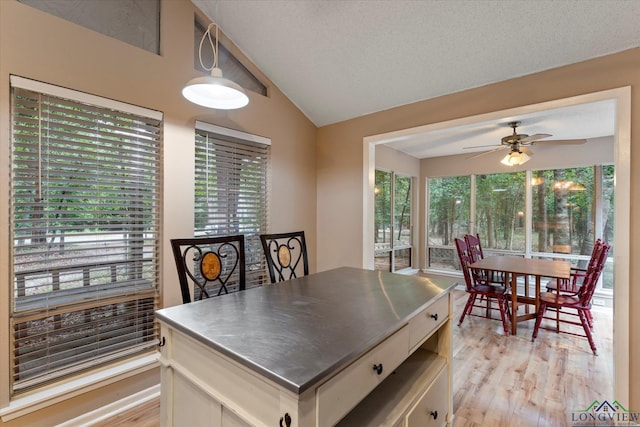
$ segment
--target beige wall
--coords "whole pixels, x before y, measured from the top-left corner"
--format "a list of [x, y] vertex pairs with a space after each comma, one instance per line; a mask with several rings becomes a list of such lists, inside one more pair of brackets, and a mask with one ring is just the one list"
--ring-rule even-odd
[[[164, 115], [164, 155], [162, 261], [162, 295], [165, 306], [180, 303], [175, 268], [170, 251], [169, 239], [191, 235], [193, 228], [193, 182], [194, 122], [198, 120], [267, 137], [272, 140], [272, 157], [269, 230], [275, 232], [301, 229], [305, 231], [309, 248], [316, 248], [316, 173], [315, 148], [316, 128], [281, 92], [262, 76], [269, 89], [269, 97], [250, 93], [250, 105], [244, 109], [226, 112], [209, 110], [191, 104], [181, 96], [183, 84], [198, 74], [194, 70], [193, 26], [195, 9], [189, 0], [162, 0], [162, 14], [161, 55], [156, 55], [44, 13], [12, 0], [0, 0], [0, 287], [0, 295], [10, 295], [8, 194], [10, 139], [9, 75], [13, 74], [161, 111]], [[105, 404], [123, 396], [121, 391], [133, 392], [158, 382], [157, 369], [107, 388], [74, 399], [72, 404], [62, 403], [28, 416], [29, 425], [51, 425]], [[8, 305], [4, 296], [0, 305], [0, 393], [0, 408], [7, 404], [9, 362], [8, 357]], [[315, 272], [315, 250], [310, 250], [310, 269]], [[26, 419], [19, 419], [5, 425], [25, 425]], [[231, 46], [236, 55], [242, 55]]]
[[[640, 272], [632, 261], [640, 256], [640, 233], [634, 225], [640, 223], [640, 212], [634, 204], [640, 194], [637, 172], [640, 168], [640, 151], [633, 149], [640, 141], [640, 48], [478, 88], [404, 106], [320, 128], [317, 143], [318, 189], [317, 261], [318, 271], [341, 265], [362, 266], [363, 219], [365, 215], [365, 180], [369, 177], [362, 171], [365, 158], [364, 138], [368, 136], [502, 110], [626, 86], [631, 86], [631, 225], [629, 230], [619, 230], [623, 233], [628, 232], [631, 237], [630, 254], [630, 280], [629, 299], [630, 307], [640, 306], [640, 293], [634, 284], [640, 283]], [[631, 309], [629, 331], [629, 361], [640, 360], [640, 342], [637, 338], [640, 312]], [[630, 392], [629, 408], [640, 409], [640, 368], [630, 362], [628, 383]], [[338, 241], [340, 247], [335, 250]]]

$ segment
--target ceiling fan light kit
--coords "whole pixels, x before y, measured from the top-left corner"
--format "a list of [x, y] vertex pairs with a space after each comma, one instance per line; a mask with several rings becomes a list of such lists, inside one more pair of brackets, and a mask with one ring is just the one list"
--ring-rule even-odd
[[539, 142], [541, 144], [554, 144], [559, 145], [564, 144], [568, 145], [583, 144], [587, 141], [583, 139], [568, 140], [544, 141], [540, 141], [553, 135], [548, 134], [538, 134], [530, 135], [517, 133], [516, 128], [521, 125], [519, 121], [513, 121], [508, 124], [513, 130], [513, 133], [502, 138], [497, 148], [476, 154], [467, 159], [472, 159], [487, 154], [507, 149], [511, 150], [501, 161], [502, 164], [509, 166], [521, 165], [530, 160], [531, 151], [526, 148]]
[[502, 159], [501, 163], [508, 166], [514, 166], [523, 164], [530, 160], [530, 156], [518, 150], [513, 150]]

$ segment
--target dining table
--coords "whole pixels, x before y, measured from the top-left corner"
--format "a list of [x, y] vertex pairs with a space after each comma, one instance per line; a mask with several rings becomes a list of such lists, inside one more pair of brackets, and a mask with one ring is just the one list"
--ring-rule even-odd
[[[489, 256], [481, 259], [469, 265], [470, 268], [505, 274], [505, 284], [511, 283], [511, 335], [517, 335], [517, 323], [523, 321], [531, 319], [536, 317], [539, 312], [541, 280], [543, 277], [559, 279], [570, 279], [571, 262], [549, 259], [528, 258], [517, 256], [503, 255], [505, 256]], [[531, 276], [535, 277], [535, 297], [530, 297], [527, 292], [523, 295], [518, 295], [517, 290], [517, 278], [523, 276]], [[517, 306], [518, 302], [527, 304], [531, 304], [535, 306], [535, 312], [518, 315], [517, 310]], [[524, 287], [528, 287], [527, 280]]]

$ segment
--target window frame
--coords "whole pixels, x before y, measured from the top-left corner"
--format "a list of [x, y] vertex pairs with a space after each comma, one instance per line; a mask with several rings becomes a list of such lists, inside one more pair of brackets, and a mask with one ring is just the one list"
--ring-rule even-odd
[[[194, 237], [209, 235], [245, 234], [246, 282], [246, 289], [268, 283], [269, 279], [266, 273], [266, 263], [262, 251], [259, 235], [267, 232], [269, 221], [269, 207], [271, 172], [271, 139], [261, 136], [200, 121], [196, 121], [196, 137], [194, 163]], [[241, 229], [239, 223], [228, 224], [238, 228], [234, 229], [219, 227], [220, 224], [208, 224], [202, 229], [197, 228], [198, 202], [196, 193], [199, 166], [198, 165], [198, 132], [205, 132], [213, 138], [212, 144], [218, 139], [226, 144], [240, 147], [244, 144], [249, 154], [264, 155], [261, 165], [263, 169], [263, 181], [256, 185], [262, 186], [264, 193], [262, 201], [262, 218], [256, 228], [248, 231]], [[251, 147], [263, 146], [267, 154], [256, 154]], [[213, 232], [207, 232], [206, 226], [213, 226]]]
[[[37, 318], [48, 313], [37, 306], [35, 312], [14, 309], [17, 305], [15, 261], [16, 251], [16, 242], [15, 199], [16, 195], [14, 187], [16, 183], [14, 177], [17, 161], [14, 154], [15, 146], [14, 128], [16, 121], [14, 117], [14, 91], [28, 91], [39, 96], [53, 97], [55, 107], [64, 102], [72, 105], [84, 114], [88, 111], [96, 114], [96, 128], [101, 128], [100, 135], [119, 135], [121, 141], [126, 141], [137, 147], [136, 139], [146, 139], [145, 146], [153, 145], [157, 147], [153, 153], [149, 154], [151, 163], [149, 177], [153, 187], [139, 187], [149, 194], [152, 212], [151, 223], [154, 230], [149, 245], [145, 244], [137, 262], [146, 262], [143, 258], [147, 256], [152, 264], [149, 279], [144, 279], [148, 284], [139, 290], [140, 294], [134, 296], [127, 285], [117, 292], [112, 289], [108, 292], [103, 293], [109, 286], [94, 283], [95, 276], [85, 276], [85, 284], [77, 290], [82, 293], [90, 295], [90, 299], [82, 299], [80, 306], [73, 300], [64, 301], [63, 294], [51, 300], [65, 302], [61, 309], [64, 312], [73, 312], [81, 308], [86, 314], [88, 310], [96, 310], [106, 304], [120, 304], [111, 299], [116, 294], [128, 295], [129, 300], [133, 302], [151, 298], [152, 304], [149, 309], [150, 320], [143, 329], [149, 332], [144, 345], [130, 347], [133, 351], [126, 350], [102, 353], [97, 362], [93, 359], [71, 364], [72, 369], [68, 370], [64, 369], [56, 370], [56, 375], [46, 376], [41, 380], [29, 383], [16, 391], [13, 374], [8, 382], [11, 402], [22, 399], [23, 392], [29, 391], [29, 394], [39, 394], [37, 390], [55, 388], [59, 385], [68, 383], [70, 379], [95, 378], [90, 372], [104, 371], [106, 366], [122, 365], [122, 372], [127, 371], [131, 365], [142, 366], [133, 360], [139, 360], [144, 365], [148, 364], [148, 355], [154, 353], [157, 342], [158, 329], [153, 317], [153, 311], [159, 307], [159, 260], [161, 236], [160, 217], [162, 186], [162, 139], [163, 114], [157, 111], [49, 84], [13, 75], [10, 76], [12, 105], [11, 122], [11, 143], [12, 157], [10, 163], [12, 178], [10, 184], [11, 191], [10, 196], [11, 215], [10, 234], [10, 272], [11, 296], [8, 300], [10, 321], [13, 326], [16, 319], [26, 319], [24, 313], [30, 318]], [[102, 128], [107, 128], [106, 122], [99, 121], [101, 117], [99, 111], [110, 111], [112, 116], [133, 125], [127, 128], [126, 125], [103, 132]], [[133, 117], [139, 117], [144, 120], [150, 120], [157, 124], [156, 136], [148, 138], [140, 133], [141, 126], [130, 121]], [[109, 260], [98, 252], [98, 261], [102, 255], [103, 262], [97, 262], [93, 257], [91, 266], [102, 270], [107, 264], [112, 265], [114, 260]], [[137, 307], [135, 313], [123, 306], [118, 308], [118, 313], [125, 315], [141, 313]], [[114, 279], [112, 273], [111, 284], [124, 283], [121, 278]], [[72, 137], [64, 137], [59, 140], [76, 144]], [[8, 339], [14, 349], [15, 335], [13, 333]], [[15, 357], [10, 354], [10, 362], [13, 371]], [[51, 263], [47, 271], [60, 269]], [[95, 196], [99, 190], [94, 190], [88, 197]], [[81, 227], [87, 227], [86, 222], [80, 221]], [[129, 166], [137, 161], [122, 163]], [[91, 129], [90, 121], [85, 129]], [[87, 216], [96, 222], [89, 212]], [[63, 122], [65, 127], [72, 125]], [[145, 238], [149, 233], [144, 230]], [[77, 267], [71, 264], [71, 270]], [[107, 180], [112, 175], [105, 175]], [[53, 154], [55, 158], [61, 154]], [[38, 108], [38, 118], [41, 114]], [[46, 308], [51, 304], [41, 306]], [[90, 323], [94, 324], [95, 318]], [[126, 202], [123, 206], [129, 206]], [[122, 223], [127, 227], [127, 223]]]
[[[532, 246], [532, 182], [533, 170], [526, 168], [525, 173], [525, 247], [524, 251], [483, 248], [485, 254], [502, 254], [523, 256], [529, 258], [547, 258], [562, 259], [573, 263], [588, 261], [590, 255], [565, 254], [533, 251]], [[430, 176], [425, 179], [426, 209], [425, 221], [427, 233], [425, 237], [425, 270], [442, 274], [458, 273], [459, 269], [454, 270], [445, 268], [438, 268], [430, 267], [430, 249], [442, 249], [449, 250], [457, 258], [454, 245], [448, 246], [430, 244], [428, 232], [430, 225], [429, 207], [431, 203], [430, 196], [430, 183], [431, 179], [465, 177], [470, 176], [470, 203], [469, 234], [476, 234], [476, 180], [478, 173], [468, 175], [442, 176]], [[595, 238], [603, 236], [601, 212], [602, 206], [603, 170], [604, 166], [615, 166], [608, 164], [586, 165], [594, 170], [594, 212], [595, 222], [594, 226]], [[601, 278], [596, 289], [599, 294], [612, 294], [613, 290], [603, 287], [603, 279]], [[607, 261], [607, 265], [611, 265], [614, 257], [610, 255]], [[541, 169], [539, 170], [574, 169], [570, 168], [561, 168]], [[523, 171], [519, 170], [512, 172], [495, 172], [498, 173], [518, 173]]]
[[[390, 179], [389, 202], [389, 216], [390, 220], [389, 229], [390, 240], [389, 244], [389, 248], [379, 249], [375, 248], [376, 243], [374, 237], [374, 248], [373, 253], [374, 257], [374, 269], [376, 264], [375, 259], [380, 258], [378, 255], [388, 253], [389, 271], [395, 272], [414, 269], [415, 255], [414, 214], [416, 209], [415, 202], [415, 192], [416, 178], [406, 174], [400, 173], [382, 168], [375, 168], [375, 172], [381, 172], [389, 175]], [[409, 228], [410, 244], [396, 244], [392, 236], [396, 230], [396, 214], [395, 210], [396, 206], [396, 177], [408, 178], [410, 183], [409, 198], [410, 211], [407, 216], [409, 219]], [[404, 251], [408, 251], [409, 266], [397, 269], [397, 259], [403, 257], [398, 257], [398, 253]], [[374, 219], [374, 233], [377, 233], [376, 225]], [[377, 204], [374, 201], [374, 217]], [[374, 186], [374, 193], [378, 188]]]

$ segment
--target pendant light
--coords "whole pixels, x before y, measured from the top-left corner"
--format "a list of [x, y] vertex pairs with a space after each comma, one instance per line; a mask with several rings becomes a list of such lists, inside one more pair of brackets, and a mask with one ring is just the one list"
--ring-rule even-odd
[[[245, 106], [249, 103], [249, 99], [242, 87], [234, 82], [223, 77], [221, 69], [218, 66], [219, 51], [218, 46], [218, 25], [214, 23], [210, 23], [202, 38], [199, 47], [199, 58], [201, 66], [206, 70], [211, 72], [211, 76], [205, 76], [197, 77], [189, 81], [183, 89], [182, 93], [185, 98], [194, 103], [209, 108], [229, 110], [241, 108]], [[202, 49], [205, 39], [207, 39], [213, 51], [213, 63], [211, 67], [205, 67], [202, 58]], [[215, 25], [215, 46], [212, 40], [211, 30]]]

